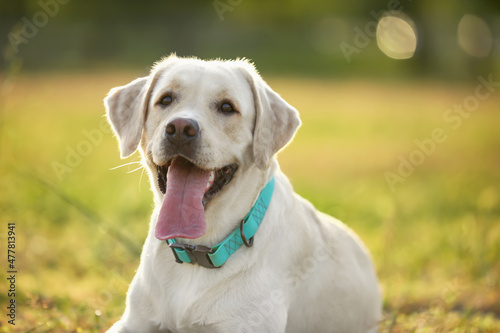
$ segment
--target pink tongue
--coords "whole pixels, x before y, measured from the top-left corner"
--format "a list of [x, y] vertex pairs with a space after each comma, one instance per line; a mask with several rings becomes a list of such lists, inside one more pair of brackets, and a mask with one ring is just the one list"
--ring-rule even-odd
[[202, 202], [208, 180], [210, 175], [210, 171], [204, 171], [185, 159], [179, 157], [174, 159], [168, 170], [167, 177], [167, 188], [157, 222], [155, 231], [155, 235], [158, 239], [162, 240], [180, 237], [192, 239], [197, 238], [205, 234], [206, 230], [205, 214]]

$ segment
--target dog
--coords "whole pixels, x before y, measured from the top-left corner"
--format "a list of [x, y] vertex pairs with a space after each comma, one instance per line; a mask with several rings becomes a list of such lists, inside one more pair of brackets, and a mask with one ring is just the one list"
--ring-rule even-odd
[[340, 221], [318, 211], [307, 201], [296, 194], [286, 176], [280, 170], [275, 154], [290, 142], [301, 123], [298, 112], [267, 85], [250, 61], [242, 59], [228, 61], [178, 57], [172, 55], [156, 63], [148, 76], [139, 78], [124, 86], [113, 88], [105, 99], [106, 115], [117, 137], [122, 158], [126, 158], [138, 149], [149, 175], [156, 205], [142, 252], [139, 267], [128, 290], [125, 313], [107, 332], [344, 332], [376, 332], [381, 315], [381, 296], [375, 271], [369, 253], [358, 237]]

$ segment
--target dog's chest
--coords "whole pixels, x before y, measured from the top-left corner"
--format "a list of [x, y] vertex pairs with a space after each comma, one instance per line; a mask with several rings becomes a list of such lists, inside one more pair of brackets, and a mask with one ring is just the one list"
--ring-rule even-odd
[[[188, 332], [206, 332], [206, 326], [215, 323], [222, 317], [232, 310], [225, 303], [220, 301], [227, 293], [227, 284], [219, 273], [202, 267], [193, 266], [189, 264], [175, 264], [175, 266], [171, 266], [169, 270], [164, 271], [164, 278], [159, 280], [158, 290], [150, 290], [150, 293], [157, 295], [151, 299], [157, 304], [154, 305], [157, 321], [165, 324], [163, 328], [175, 332], [182, 332], [185, 330]], [[200, 328], [198, 331], [196, 327]]]

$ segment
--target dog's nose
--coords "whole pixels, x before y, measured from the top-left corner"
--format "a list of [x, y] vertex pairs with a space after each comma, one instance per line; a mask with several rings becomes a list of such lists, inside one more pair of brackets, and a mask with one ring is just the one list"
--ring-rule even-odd
[[193, 120], [184, 118], [175, 118], [169, 122], [166, 126], [165, 131], [166, 136], [169, 141], [179, 143], [184, 143], [193, 139], [199, 136], [200, 130], [199, 126], [197, 122]]

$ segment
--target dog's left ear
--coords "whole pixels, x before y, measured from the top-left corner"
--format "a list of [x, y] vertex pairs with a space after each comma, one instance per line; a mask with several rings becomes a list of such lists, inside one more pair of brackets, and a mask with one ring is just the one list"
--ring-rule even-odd
[[249, 75], [249, 82], [252, 90], [256, 112], [256, 118], [254, 130], [253, 145], [253, 151], [255, 164], [263, 171], [267, 168], [271, 159], [276, 153], [287, 145], [292, 139], [301, 123], [298, 111], [290, 105], [278, 94], [272, 90], [256, 72], [247, 71]]
[[124, 86], [113, 88], [104, 100], [108, 120], [118, 138], [121, 154], [121, 158], [126, 158], [135, 152], [140, 142], [146, 114], [147, 106], [149, 101], [148, 96], [148, 92], [150, 84], [147, 77], [143, 77], [135, 80]]

